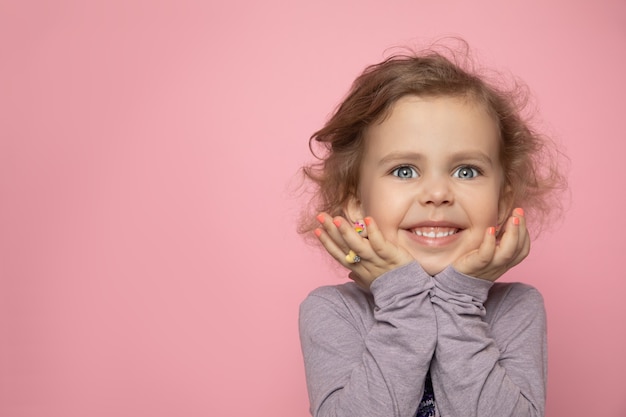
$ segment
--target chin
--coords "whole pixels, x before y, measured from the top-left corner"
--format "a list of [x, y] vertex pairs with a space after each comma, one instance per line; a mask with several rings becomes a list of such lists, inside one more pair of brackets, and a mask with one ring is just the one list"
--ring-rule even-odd
[[432, 276], [437, 275], [453, 263], [454, 257], [449, 254], [441, 254], [417, 253], [413, 252], [412, 254], [414, 258], [425, 272]]

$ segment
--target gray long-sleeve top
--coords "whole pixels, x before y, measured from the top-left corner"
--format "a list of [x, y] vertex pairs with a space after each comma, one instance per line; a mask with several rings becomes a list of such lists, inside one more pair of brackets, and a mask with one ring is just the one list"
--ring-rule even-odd
[[353, 283], [317, 288], [302, 302], [300, 310], [300, 334], [312, 415], [316, 417], [413, 417], [422, 398], [425, 376], [430, 371], [434, 390], [437, 416], [489, 417], [526, 416], [544, 416], [547, 362], [545, 310], [542, 297], [536, 289], [521, 283], [494, 283], [464, 275], [450, 267], [432, 277], [414, 262], [383, 275], [374, 281], [368, 293]]

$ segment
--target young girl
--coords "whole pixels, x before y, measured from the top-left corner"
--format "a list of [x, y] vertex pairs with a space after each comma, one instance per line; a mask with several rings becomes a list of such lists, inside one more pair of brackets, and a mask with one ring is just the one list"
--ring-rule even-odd
[[552, 205], [549, 197], [563, 182], [547, 140], [531, 130], [522, 117], [514, 94], [503, 92], [439, 52], [432, 50], [410, 56], [395, 56], [365, 70], [328, 123], [310, 138], [324, 145], [326, 151], [320, 163], [303, 168], [306, 175], [317, 185], [315, 221], [304, 224], [303, 230], [314, 233], [328, 253], [348, 270], [353, 282], [314, 290], [300, 306], [300, 333], [312, 414], [317, 417], [418, 416], [543, 416], [546, 384], [546, 324], [542, 297], [536, 289], [524, 284], [493, 283], [528, 255], [530, 246], [526, 217], [546, 219]]

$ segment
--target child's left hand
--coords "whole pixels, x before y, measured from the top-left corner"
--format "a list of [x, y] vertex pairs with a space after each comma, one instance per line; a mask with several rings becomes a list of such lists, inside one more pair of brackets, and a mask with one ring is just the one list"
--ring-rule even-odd
[[496, 241], [495, 230], [491, 228], [487, 230], [484, 239], [479, 248], [461, 257], [453, 263], [453, 267], [463, 274], [490, 281], [494, 281], [504, 274], [505, 272], [521, 262], [530, 252], [530, 239], [522, 209], [515, 209], [512, 216], [507, 220], [504, 232], [499, 242]]

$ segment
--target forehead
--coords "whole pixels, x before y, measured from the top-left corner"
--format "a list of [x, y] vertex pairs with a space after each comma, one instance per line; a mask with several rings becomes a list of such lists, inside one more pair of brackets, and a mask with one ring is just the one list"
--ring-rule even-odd
[[405, 96], [398, 100], [391, 108], [387, 116], [380, 121], [368, 127], [365, 133], [366, 144], [365, 153], [366, 158], [380, 156], [386, 153], [403, 150], [420, 153], [432, 154], [438, 156], [458, 152], [482, 152], [497, 163], [500, 145], [499, 126], [483, 105], [475, 100], [464, 97], [429, 97]]

